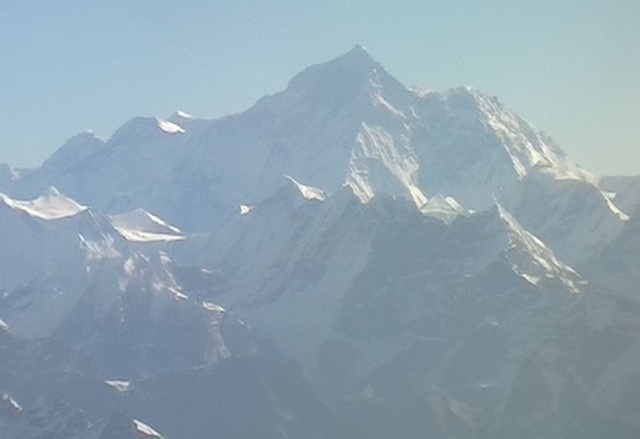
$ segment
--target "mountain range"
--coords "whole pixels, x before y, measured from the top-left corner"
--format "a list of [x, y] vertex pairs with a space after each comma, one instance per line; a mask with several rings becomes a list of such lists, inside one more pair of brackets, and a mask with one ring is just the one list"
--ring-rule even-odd
[[247, 111], [215, 120], [199, 119], [179, 110], [168, 118], [134, 118], [104, 141], [87, 132], [73, 137], [37, 169], [0, 169], [0, 438], [80, 437], [107, 438], [380, 438], [566, 438], [637, 437], [640, 432], [640, 276], [640, 202], [638, 177], [596, 178], [573, 162], [556, 143], [497, 100], [467, 86], [441, 92], [404, 87], [361, 47], [334, 59], [308, 68], [293, 78], [285, 90], [261, 99]]

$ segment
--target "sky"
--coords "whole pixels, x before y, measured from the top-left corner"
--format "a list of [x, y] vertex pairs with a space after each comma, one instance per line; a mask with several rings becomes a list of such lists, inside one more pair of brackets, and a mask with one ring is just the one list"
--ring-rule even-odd
[[0, 161], [19, 167], [37, 167], [70, 137], [89, 128], [105, 140], [123, 123], [135, 116], [167, 117], [178, 108], [198, 117], [211, 119], [245, 110], [262, 96], [282, 90], [294, 75], [310, 65], [337, 57], [359, 43], [405, 86], [418, 85], [438, 91], [465, 84], [496, 97], [536, 127], [551, 135], [578, 164], [597, 175], [640, 175], [640, 0], [486, 0], [377, 2], [354, 0], [293, 1], [143, 0], [0, 0]]

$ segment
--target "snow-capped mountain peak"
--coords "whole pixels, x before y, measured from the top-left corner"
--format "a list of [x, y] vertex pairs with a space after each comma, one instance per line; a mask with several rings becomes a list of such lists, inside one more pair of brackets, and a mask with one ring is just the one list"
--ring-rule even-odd
[[24, 212], [33, 217], [48, 220], [54, 220], [73, 216], [87, 209], [81, 204], [59, 192], [55, 187], [51, 186], [43, 195], [33, 200], [15, 200], [3, 194], [0, 194], [0, 200], [7, 206], [12, 209]]
[[159, 128], [164, 132], [168, 134], [179, 134], [185, 132], [184, 128], [177, 124], [168, 120], [162, 119], [158, 119], [157, 123]]
[[357, 108], [363, 104], [371, 103], [373, 95], [378, 94], [380, 89], [385, 89], [394, 95], [404, 95], [408, 92], [405, 87], [391, 75], [361, 46], [356, 46], [343, 55], [329, 61], [311, 66], [293, 77], [284, 91], [262, 99], [258, 103], [255, 109], [262, 109], [264, 105], [272, 109], [295, 106], [305, 108], [322, 104], [337, 112], [347, 111], [347, 108]]

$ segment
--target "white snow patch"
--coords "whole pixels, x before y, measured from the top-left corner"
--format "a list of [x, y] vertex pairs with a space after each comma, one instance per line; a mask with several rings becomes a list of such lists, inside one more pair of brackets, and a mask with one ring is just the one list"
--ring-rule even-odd
[[240, 204], [240, 214], [243, 216], [248, 214], [253, 210], [255, 206], [250, 205], [246, 205], [242, 204], [241, 206]]
[[121, 229], [118, 230], [122, 237], [131, 242], [145, 242], [172, 241], [176, 241], [185, 240], [184, 236], [167, 235], [163, 234], [145, 232], [141, 231]]
[[136, 419], [133, 419], [133, 422], [138, 432], [143, 435], [150, 437], [162, 438], [162, 435], [148, 425]]
[[[356, 147], [352, 153], [350, 161], [351, 174], [347, 178], [347, 183], [352, 186], [356, 195], [364, 202], [371, 198], [369, 195], [375, 193], [372, 185], [381, 183], [388, 187], [387, 192], [394, 192], [400, 187], [392, 188], [399, 182], [405, 189], [417, 207], [420, 208], [427, 203], [427, 199], [416, 183], [416, 179], [419, 166], [409, 144], [409, 127], [403, 124], [403, 131], [397, 132], [395, 136], [381, 126], [373, 126], [362, 122], [362, 131], [356, 135]], [[365, 165], [373, 160], [381, 162], [385, 168], [373, 168]]]
[[423, 98], [432, 93], [434, 93], [434, 91], [427, 88], [423, 86], [418, 85], [414, 85], [409, 87], [409, 91], [414, 95], [420, 98]]
[[520, 273], [516, 266], [514, 266], [514, 270], [518, 275], [531, 284], [535, 286], [539, 283], [540, 279], [541, 278], [537, 276], [533, 276], [525, 273]]
[[171, 134], [173, 134], [184, 133], [185, 131], [182, 127], [177, 124], [167, 120], [162, 119], [158, 119], [157, 123], [159, 128], [166, 133]]
[[177, 227], [168, 224], [158, 217], [141, 208], [131, 211], [109, 216], [110, 220], [115, 229], [127, 240], [133, 242], [175, 241], [182, 240], [186, 238]]
[[449, 224], [460, 215], [472, 213], [467, 211], [452, 197], [445, 197], [438, 195], [428, 200], [426, 204], [421, 207], [420, 210], [424, 215], [434, 217], [439, 219], [447, 224]]
[[569, 291], [575, 294], [580, 293], [581, 288], [586, 282], [575, 270], [557, 259], [552, 251], [539, 239], [524, 229], [500, 204], [496, 202], [500, 217], [509, 230], [509, 247], [508, 251], [510, 259], [514, 262], [512, 270], [532, 285], [536, 285], [543, 277], [560, 281]]
[[225, 308], [221, 306], [211, 302], [202, 302], [202, 306], [205, 310], [216, 313], [217, 314], [222, 314], [226, 312]]
[[612, 200], [603, 193], [603, 197], [604, 197], [609, 208], [621, 221], [625, 222], [629, 220], [631, 218], [627, 214], [623, 212], [614, 204]]
[[192, 119], [193, 117], [192, 115], [183, 111], [179, 110], [175, 113], [181, 118], [186, 119]]
[[11, 209], [23, 211], [33, 217], [48, 220], [54, 220], [73, 216], [87, 209], [87, 207], [80, 204], [70, 198], [59, 192], [56, 188], [52, 186], [41, 196], [33, 200], [15, 200], [0, 192], [0, 200]]
[[118, 392], [123, 393], [129, 390], [130, 385], [130, 381], [112, 380], [106, 380], [105, 383], [106, 384], [111, 387], [115, 388]]
[[189, 298], [188, 295], [185, 294], [177, 289], [171, 288], [170, 290], [174, 295], [176, 299], [181, 300], [186, 300]]
[[18, 412], [21, 412], [23, 409], [21, 405], [9, 395], [7, 393], [1, 392], [0, 393], [2, 400], [8, 402], [13, 409]]
[[301, 184], [292, 177], [285, 174], [285, 178], [289, 179], [296, 187], [300, 193], [305, 199], [313, 201], [319, 201], [321, 202], [326, 200], [327, 195], [325, 191], [321, 189]]

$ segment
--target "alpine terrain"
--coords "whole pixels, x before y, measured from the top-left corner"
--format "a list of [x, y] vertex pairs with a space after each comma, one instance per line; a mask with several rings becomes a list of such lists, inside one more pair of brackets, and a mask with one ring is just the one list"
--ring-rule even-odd
[[609, 176], [599, 180], [574, 163], [549, 136], [537, 130], [496, 99], [467, 86], [440, 92], [403, 86], [359, 45], [344, 55], [300, 72], [282, 92], [263, 98], [246, 111], [216, 120], [203, 120], [180, 111], [166, 118], [142, 117], [128, 121], [106, 142], [87, 132], [73, 137], [37, 169], [0, 168], [0, 439], [71, 438], [109, 439], [155, 437], [170, 439], [279, 438], [488, 438], [640, 438], [640, 179]]

